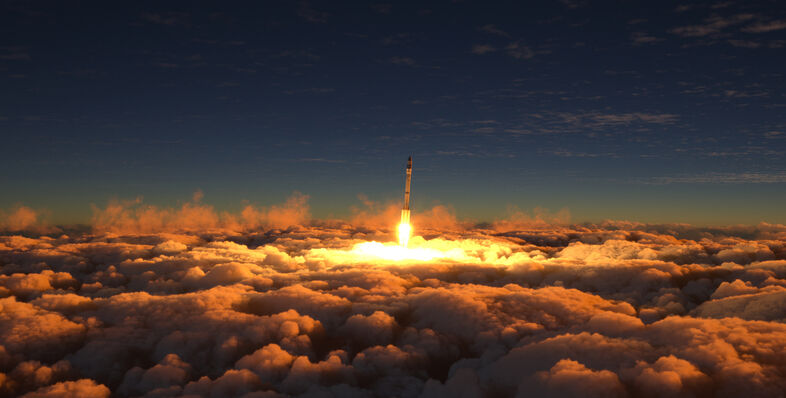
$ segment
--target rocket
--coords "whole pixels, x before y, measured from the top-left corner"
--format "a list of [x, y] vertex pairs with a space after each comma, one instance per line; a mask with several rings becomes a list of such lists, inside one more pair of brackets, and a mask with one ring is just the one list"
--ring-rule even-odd
[[406, 249], [412, 229], [410, 222], [410, 191], [412, 168], [412, 160], [410, 155], [406, 169], [406, 177], [404, 201], [404, 205], [401, 214], [401, 221], [398, 227], [398, 232], [399, 244]]
[[410, 190], [412, 170], [412, 159], [410, 155], [407, 163], [406, 172], [406, 178], [404, 198], [404, 205], [401, 214], [401, 224], [409, 224], [410, 220]]

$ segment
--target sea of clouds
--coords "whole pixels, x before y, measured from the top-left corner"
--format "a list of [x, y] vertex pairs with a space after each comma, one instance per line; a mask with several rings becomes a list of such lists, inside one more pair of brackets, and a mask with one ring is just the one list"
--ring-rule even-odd
[[219, 214], [196, 198], [177, 209], [162, 209], [133, 202], [115, 202], [96, 210], [92, 225], [83, 229], [45, 226], [33, 210], [22, 207], [5, 212], [0, 219], [0, 355], [0, 395], [34, 397], [92, 396], [329, 397], [529, 397], [546, 396], [629, 397], [783, 397], [786, 385], [786, 225], [702, 228], [685, 225], [649, 225], [627, 222], [572, 225], [561, 219], [517, 216], [490, 224], [459, 223], [448, 208], [438, 206], [413, 219], [417, 234], [410, 246], [442, 255], [428, 260], [379, 258], [357, 248], [372, 241], [387, 243], [394, 239], [396, 206], [358, 208], [350, 221], [313, 221], [303, 195], [294, 195], [287, 203], [269, 208], [246, 207], [241, 214]]

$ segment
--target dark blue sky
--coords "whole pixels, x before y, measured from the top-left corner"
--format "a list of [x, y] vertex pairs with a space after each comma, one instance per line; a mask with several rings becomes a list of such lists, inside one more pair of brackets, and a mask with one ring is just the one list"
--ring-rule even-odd
[[413, 212], [439, 203], [452, 205], [461, 218], [490, 219], [505, 216], [509, 205], [526, 208], [570, 209], [574, 221], [613, 219], [706, 224], [786, 222], [786, 5], [771, 0], [703, 3], [558, 1], [489, 3], [480, 1], [388, 3], [290, 2], [69, 2], [3, 1], [0, 11], [0, 209], [19, 204], [50, 210], [57, 222], [88, 221], [91, 202], [102, 206], [108, 199], [144, 197], [146, 203], [173, 206], [201, 188], [207, 203], [232, 211], [246, 201], [263, 205], [280, 202], [294, 190], [308, 194], [315, 217], [345, 216], [361, 192], [378, 201], [400, 200], [406, 156], [414, 155]]

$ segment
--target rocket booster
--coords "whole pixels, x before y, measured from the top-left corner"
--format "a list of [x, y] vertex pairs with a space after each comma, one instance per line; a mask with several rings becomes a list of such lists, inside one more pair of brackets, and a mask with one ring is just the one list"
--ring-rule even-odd
[[410, 218], [410, 190], [412, 170], [412, 159], [410, 155], [407, 163], [406, 172], [405, 194], [404, 197], [404, 204], [401, 215], [401, 224], [409, 224]]
[[408, 160], [406, 171], [405, 195], [404, 205], [403, 210], [409, 210], [410, 190], [411, 183], [412, 165], [411, 155]]

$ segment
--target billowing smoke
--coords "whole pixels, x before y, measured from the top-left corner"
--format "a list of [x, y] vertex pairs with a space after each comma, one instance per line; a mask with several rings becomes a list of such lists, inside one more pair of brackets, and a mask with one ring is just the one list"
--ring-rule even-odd
[[[371, 204], [356, 211], [352, 222], [312, 221], [304, 195], [295, 195], [285, 204], [268, 208], [247, 207], [240, 215], [219, 214], [196, 197], [179, 209], [160, 209], [137, 202], [116, 202], [95, 210], [93, 229], [18, 233], [0, 235], [0, 394], [7, 396], [149, 396], [271, 397], [284, 396], [398, 397], [553, 396], [643, 397], [784, 396], [786, 379], [786, 226], [765, 224], [748, 227], [710, 228], [611, 222], [595, 225], [569, 225], [551, 220], [521, 215], [482, 226], [457, 221], [448, 207], [439, 206], [414, 221], [416, 232], [407, 251], [393, 245], [395, 220], [385, 227], [385, 206]], [[24, 210], [6, 221], [6, 231], [41, 225]], [[383, 217], [361, 221], [377, 205]]]
[[58, 232], [58, 229], [48, 225], [42, 211], [38, 211], [29, 207], [20, 205], [6, 211], [0, 210], [0, 233], [11, 231], [25, 231], [37, 233], [51, 233]]

